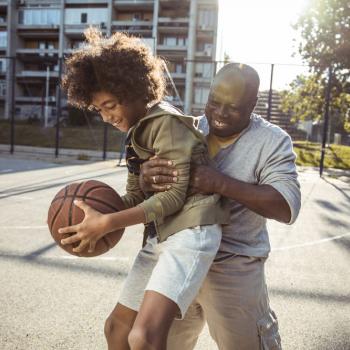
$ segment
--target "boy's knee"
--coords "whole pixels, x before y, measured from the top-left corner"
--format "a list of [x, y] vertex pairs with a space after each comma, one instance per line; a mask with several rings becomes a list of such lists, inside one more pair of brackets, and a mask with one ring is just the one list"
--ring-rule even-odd
[[115, 326], [115, 324], [112, 316], [110, 316], [106, 319], [104, 327], [104, 333], [106, 338], [109, 338], [111, 336], [113, 329]]
[[134, 326], [130, 333], [129, 332], [128, 341], [131, 350], [142, 350], [153, 349], [156, 341], [156, 335], [151, 332], [147, 327], [143, 326]]
[[113, 338], [114, 339], [117, 337], [127, 337], [130, 330], [130, 328], [121, 321], [123, 320], [117, 319], [119, 318], [114, 315], [110, 315], [105, 321], [104, 332], [106, 338], [109, 339]]

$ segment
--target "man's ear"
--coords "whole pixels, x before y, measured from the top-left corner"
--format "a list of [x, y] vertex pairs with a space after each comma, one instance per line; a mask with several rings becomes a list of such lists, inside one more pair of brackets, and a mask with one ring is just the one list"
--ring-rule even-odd
[[251, 100], [251, 101], [247, 103], [247, 110], [246, 108], [247, 114], [249, 114], [250, 115], [253, 111], [256, 105], [257, 105], [258, 97], [255, 97], [257, 98]]

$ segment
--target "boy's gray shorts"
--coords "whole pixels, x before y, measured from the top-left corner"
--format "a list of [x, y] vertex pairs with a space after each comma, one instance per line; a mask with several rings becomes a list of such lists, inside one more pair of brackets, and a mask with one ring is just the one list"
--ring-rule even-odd
[[157, 243], [156, 237], [148, 239], [146, 244], [137, 255], [132, 268], [127, 277], [118, 303], [138, 312], [142, 302], [145, 290], [155, 291], [165, 296], [175, 302], [181, 311], [181, 319], [185, 314], [189, 306], [197, 294], [215, 257], [221, 241], [221, 225], [214, 224], [189, 228], [174, 234], [165, 241], [161, 243]]

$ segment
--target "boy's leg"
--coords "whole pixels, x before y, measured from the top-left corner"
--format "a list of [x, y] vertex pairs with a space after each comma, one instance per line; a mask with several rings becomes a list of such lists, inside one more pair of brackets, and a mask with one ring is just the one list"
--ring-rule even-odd
[[160, 243], [158, 247], [160, 253], [158, 261], [153, 270], [146, 288], [145, 296], [134, 326], [129, 339], [131, 344], [141, 344], [134, 349], [151, 349], [151, 345], [156, 349], [166, 349], [166, 340], [170, 326], [175, 316], [184, 317], [188, 308], [197, 294], [205, 278], [219, 246], [221, 238], [221, 228], [217, 225], [208, 225], [199, 227], [186, 229], [171, 236], [164, 242]]
[[131, 350], [162, 350], [166, 349], [167, 336], [171, 325], [176, 315], [179, 311], [177, 304], [168, 298], [159, 293], [152, 291], [146, 291], [141, 307], [137, 316], [133, 327], [129, 335], [129, 343]]
[[105, 326], [104, 331], [108, 346], [108, 350], [129, 350], [128, 337], [130, 332], [132, 328], [137, 315], [137, 312], [119, 303], [118, 303], [114, 309], [105, 322]]

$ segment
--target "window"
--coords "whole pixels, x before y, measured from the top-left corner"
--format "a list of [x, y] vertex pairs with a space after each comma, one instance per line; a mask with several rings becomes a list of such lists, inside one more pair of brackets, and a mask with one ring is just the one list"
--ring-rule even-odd
[[215, 10], [205, 9], [200, 9], [198, 13], [198, 20], [199, 28], [202, 29], [213, 29], [214, 25], [215, 27], [215, 22], [216, 12]]
[[106, 23], [108, 18], [108, 8], [86, 8], [82, 9], [78, 8], [69, 8], [65, 10], [65, 25], [75, 25], [84, 24], [99, 25], [103, 22]]
[[87, 23], [87, 13], [81, 13], [81, 23]]
[[0, 32], [0, 47], [6, 47], [7, 45], [7, 32]]
[[165, 37], [164, 40], [164, 45], [171, 46], [176, 46], [176, 37]]
[[208, 78], [212, 78], [213, 74], [213, 64], [211, 63], [196, 63], [195, 72], [195, 77]]
[[166, 36], [164, 37], [163, 38], [163, 44], [169, 46], [186, 46], [187, 42], [187, 38], [182, 36], [177, 36], [171, 37]]
[[0, 80], [0, 96], [6, 96], [6, 81], [4, 80]]
[[32, 25], [58, 25], [60, 21], [60, 10], [58, 9], [23, 9], [19, 11], [19, 24]]
[[209, 93], [209, 88], [205, 87], [196, 87], [195, 90], [194, 99], [194, 103], [197, 104], [205, 104], [208, 99]]

